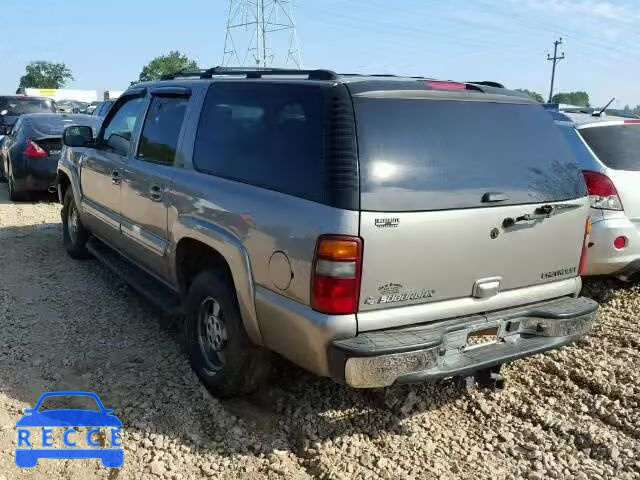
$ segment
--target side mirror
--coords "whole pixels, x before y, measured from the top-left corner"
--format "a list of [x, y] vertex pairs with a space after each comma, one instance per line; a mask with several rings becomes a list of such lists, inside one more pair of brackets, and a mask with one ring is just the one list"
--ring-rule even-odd
[[70, 147], [83, 147], [92, 146], [94, 143], [94, 135], [91, 127], [87, 126], [70, 126], [65, 129], [63, 135], [63, 144]]
[[24, 414], [33, 414], [35, 411], [35, 409], [24, 409]]

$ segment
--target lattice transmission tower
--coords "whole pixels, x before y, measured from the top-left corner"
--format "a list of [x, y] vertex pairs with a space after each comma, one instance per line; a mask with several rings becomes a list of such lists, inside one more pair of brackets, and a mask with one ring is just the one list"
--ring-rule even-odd
[[267, 68], [275, 66], [302, 69], [301, 57], [293, 11], [293, 0], [229, 0], [229, 8], [222, 66], [254, 66], [260, 68]]

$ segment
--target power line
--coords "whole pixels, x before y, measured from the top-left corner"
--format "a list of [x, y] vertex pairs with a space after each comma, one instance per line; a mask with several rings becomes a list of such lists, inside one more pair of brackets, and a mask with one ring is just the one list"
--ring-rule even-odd
[[[229, 7], [222, 66], [248, 66], [249, 61], [259, 68], [269, 68], [277, 61], [280, 66], [293, 66], [300, 69], [302, 65], [297, 33], [293, 12], [292, 0], [229, 0]], [[284, 40], [286, 47], [286, 56], [276, 54], [275, 37], [280, 38], [279, 51], [284, 52], [285, 47], [280, 47]]]
[[554, 88], [555, 74], [557, 63], [565, 58], [564, 51], [561, 56], [558, 56], [558, 46], [563, 43], [562, 38], [557, 39], [559, 40], [554, 41], [554, 54], [552, 58], [548, 53], [547, 57], [547, 61], [552, 61], [552, 71], [550, 88], [549, 99], [549, 103], [553, 102], [552, 101], [553, 93]]

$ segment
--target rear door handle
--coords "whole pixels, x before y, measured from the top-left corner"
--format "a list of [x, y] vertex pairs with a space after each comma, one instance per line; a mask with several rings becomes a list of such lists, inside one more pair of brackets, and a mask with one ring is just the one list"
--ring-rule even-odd
[[152, 201], [159, 202], [162, 200], [162, 186], [158, 184], [153, 184], [150, 188], [150, 197]]
[[116, 185], [119, 185], [121, 182], [120, 172], [117, 170], [113, 170], [112, 173], [112, 183]]

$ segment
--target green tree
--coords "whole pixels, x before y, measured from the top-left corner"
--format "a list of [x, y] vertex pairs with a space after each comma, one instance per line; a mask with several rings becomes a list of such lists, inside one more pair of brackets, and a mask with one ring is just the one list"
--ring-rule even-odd
[[188, 58], [187, 56], [178, 51], [171, 51], [169, 54], [160, 56], [155, 58], [144, 67], [140, 73], [138, 81], [132, 83], [160, 80], [163, 76], [173, 74], [182, 70], [194, 70], [198, 69], [198, 65], [196, 61]]
[[26, 74], [20, 78], [19, 88], [43, 88], [56, 89], [63, 88], [69, 80], [73, 80], [74, 78], [70, 69], [63, 63], [55, 63], [44, 61], [30, 62], [26, 67]]
[[555, 94], [552, 98], [552, 103], [561, 103], [568, 104], [585, 107], [590, 107], [590, 102], [588, 93], [583, 91], [578, 91], [574, 92], [562, 93]]
[[534, 100], [540, 103], [544, 103], [544, 99], [542, 95], [536, 92], [528, 90], [529, 89], [516, 89], [516, 91], [526, 94]]

